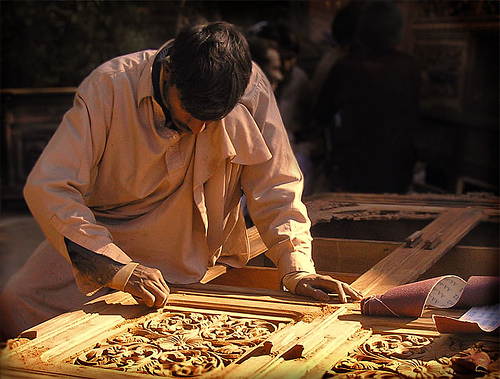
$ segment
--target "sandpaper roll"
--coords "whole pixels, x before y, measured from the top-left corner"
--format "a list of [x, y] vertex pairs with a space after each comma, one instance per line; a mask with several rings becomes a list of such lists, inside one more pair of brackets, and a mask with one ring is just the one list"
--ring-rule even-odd
[[463, 309], [470, 308], [475, 306], [496, 304], [499, 303], [500, 295], [500, 277], [484, 276], [471, 276], [468, 281], [460, 298], [454, 308], [459, 308]]
[[500, 278], [488, 276], [473, 276], [466, 282], [457, 276], [449, 275], [425, 280], [395, 287], [380, 295], [374, 295], [361, 300], [361, 311], [363, 315], [382, 316], [411, 317], [420, 317], [426, 304], [441, 308], [449, 308], [454, 307], [467, 308], [477, 306], [495, 304], [499, 302], [499, 294]]

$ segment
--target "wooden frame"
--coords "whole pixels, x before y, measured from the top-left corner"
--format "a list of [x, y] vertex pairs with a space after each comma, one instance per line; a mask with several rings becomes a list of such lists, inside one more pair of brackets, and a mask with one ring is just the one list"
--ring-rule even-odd
[[[155, 318], [165, 312], [196, 312], [214, 315], [227, 314], [236, 317], [251, 317], [261, 320], [281, 322], [283, 326], [223, 369], [204, 373], [201, 377], [261, 378], [284, 377], [309, 378], [336, 377], [351, 373], [369, 375], [374, 370], [389, 376], [410, 368], [434, 370], [442, 370], [442, 375], [453, 376], [460, 368], [456, 365], [474, 353], [488, 353], [498, 361], [498, 336], [487, 334], [467, 336], [459, 336], [437, 333], [432, 315], [442, 315], [459, 318], [466, 310], [452, 309], [426, 309], [419, 318], [397, 318], [362, 315], [357, 303], [340, 304], [334, 295], [328, 303], [320, 303], [277, 290], [277, 273], [275, 268], [248, 266], [242, 269], [213, 269], [207, 280], [212, 283], [173, 287], [166, 309], [156, 311], [137, 305], [132, 297], [122, 292], [115, 292], [90, 302], [81, 309], [59, 316], [25, 332], [17, 339], [9, 341], [9, 348], [3, 351], [1, 359], [1, 378], [37, 378], [56, 377], [101, 378], [105, 369], [73, 365], [72, 360], [105, 338], [116, 336], [141, 320]], [[499, 257], [499, 247], [477, 247], [456, 246], [460, 239], [478, 224], [485, 221], [497, 223], [500, 209], [498, 198], [415, 197], [327, 194], [309, 200], [307, 204], [313, 224], [339, 219], [394, 217], [399, 220], [410, 217], [427, 219], [428, 225], [400, 242], [347, 240], [323, 238], [316, 241], [315, 253], [326, 261], [330, 245], [351, 249], [338, 253], [338, 258], [351, 253], [355, 259], [362, 259], [363, 246], [368, 246], [377, 253], [368, 258], [368, 265], [351, 265], [353, 272], [345, 272], [345, 265], [333, 265], [340, 271], [331, 275], [347, 280], [366, 294], [376, 294], [394, 286], [424, 277], [438, 264], [451, 253], [452, 260], [473, 253], [491, 260]], [[362, 349], [392, 339], [393, 350], [379, 351], [367, 362]], [[265, 249], [254, 229], [249, 231], [253, 257]], [[108, 378], [129, 377], [146, 378], [145, 374], [108, 370], [104, 373]], [[470, 266], [465, 272], [475, 275], [482, 273]], [[403, 270], [399, 269], [404, 262], [413, 262]], [[490, 367], [496, 375], [499, 369], [498, 365]], [[398, 342], [404, 341], [405, 351]], [[248, 287], [238, 286], [246, 283]]]

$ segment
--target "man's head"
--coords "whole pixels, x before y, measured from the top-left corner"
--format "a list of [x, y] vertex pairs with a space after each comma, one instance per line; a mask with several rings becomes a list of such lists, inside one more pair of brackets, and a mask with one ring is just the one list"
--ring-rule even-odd
[[283, 80], [280, 52], [276, 42], [269, 39], [254, 36], [250, 36], [248, 41], [252, 58], [262, 69], [269, 81], [274, 91], [276, 91], [280, 82]]
[[368, 3], [359, 23], [359, 37], [361, 42], [366, 46], [374, 50], [392, 49], [396, 47], [401, 40], [402, 36], [404, 20], [401, 12], [396, 3], [390, 0], [378, 1]]
[[259, 37], [273, 41], [278, 45], [281, 62], [281, 69], [283, 76], [283, 81], [289, 80], [292, 69], [297, 65], [297, 58], [299, 51], [299, 42], [296, 33], [290, 28], [284, 24], [265, 21], [262, 21], [250, 27], [247, 33], [249, 38], [252, 37]]
[[244, 93], [250, 78], [252, 67], [250, 54], [246, 38], [232, 25], [225, 22], [215, 22], [207, 24], [192, 26], [180, 32], [176, 38], [171, 48], [170, 53], [165, 63], [167, 70], [167, 79], [165, 87], [165, 99], [175, 121], [179, 121], [189, 126], [189, 116], [195, 121], [202, 123], [221, 119], [231, 111]]
[[357, 39], [358, 37], [358, 25], [363, 11], [366, 6], [366, 2], [357, 0], [358, 1], [352, 1], [340, 9], [335, 16], [331, 25], [331, 32], [336, 44], [346, 50], [356, 50], [358, 43]]

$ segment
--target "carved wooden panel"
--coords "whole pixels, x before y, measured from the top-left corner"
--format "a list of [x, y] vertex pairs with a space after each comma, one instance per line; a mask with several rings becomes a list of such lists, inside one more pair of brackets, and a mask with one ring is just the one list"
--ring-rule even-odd
[[440, 378], [467, 377], [481, 377], [487, 375], [491, 377], [499, 377], [499, 349], [498, 342], [492, 341], [482, 341], [461, 337], [452, 337], [448, 336], [430, 337], [408, 334], [375, 334], [339, 361], [323, 375], [323, 378]]
[[122, 292], [114, 292], [88, 303], [81, 309], [61, 315], [22, 333], [19, 338], [9, 341], [6, 348], [0, 351], [0, 374], [1, 378], [22, 377], [65, 377], [107, 379], [127, 377], [146, 378], [150, 375], [172, 377], [181, 376], [222, 377], [250, 377], [259, 371], [262, 378], [282, 367], [284, 357], [289, 360], [305, 356], [328, 355], [361, 327], [360, 322], [344, 322], [336, 326], [338, 319], [346, 310], [333, 305], [309, 302], [281, 291], [245, 289], [244, 293], [236, 288], [213, 285], [172, 286], [168, 304], [162, 309], [154, 310], [138, 305], [130, 295]]
[[80, 365], [160, 376], [196, 376], [223, 369], [257, 346], [286, 324], [277, 320], [269, 321], [253, 316], [236, 316], [225, 313], [175, 312], [165, 310], [153, 317], [143, 316], [124, 332], [97, 343], [91, 348], [77, 354], [76, 358], [71, 358], [69, 362]]

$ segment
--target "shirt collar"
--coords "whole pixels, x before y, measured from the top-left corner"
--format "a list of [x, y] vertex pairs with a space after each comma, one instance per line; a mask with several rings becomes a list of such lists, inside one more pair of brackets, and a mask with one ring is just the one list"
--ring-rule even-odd
[[137, 106], [139, 106], [143, 99], [147, 97], [152, 97], [154, 101], [154, 92], [152, 80], [152, 70], [155, 59], [160, 52], [169, 44], [173, 41], [173, 39], [168, 41], [150, 57], [144, 69], [141, 74], [139, 79], [138, 86]]

